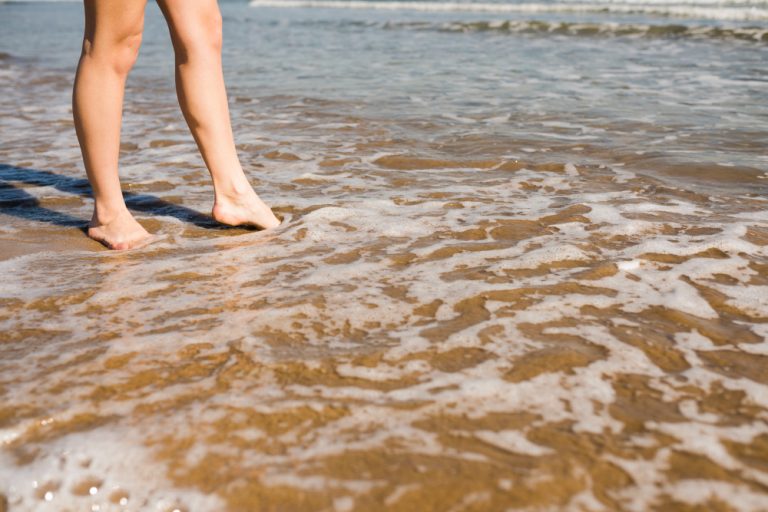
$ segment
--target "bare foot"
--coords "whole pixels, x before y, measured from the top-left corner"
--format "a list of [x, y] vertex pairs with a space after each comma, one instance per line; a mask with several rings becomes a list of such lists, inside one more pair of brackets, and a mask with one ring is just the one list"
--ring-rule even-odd
[[108, 222], [100, 222], [95, 214], [90, 223], [88, 229], [88, 236], [93, 239], [101, 243], [110, 249], [117, 250], [126, 250], [137, 246], [152, 236], [136, 221], [128, 210], [124, 210]]
[[249, 186], [243, 193], [226, 196], [222, 195], [216, 197], [212, 212], [213, 218], [220, 223], [232, 226], [253, 226], [262, 229], [270, 229], [280, 225], [280, 221], [273, 213], [269, 206], [268, 207]]

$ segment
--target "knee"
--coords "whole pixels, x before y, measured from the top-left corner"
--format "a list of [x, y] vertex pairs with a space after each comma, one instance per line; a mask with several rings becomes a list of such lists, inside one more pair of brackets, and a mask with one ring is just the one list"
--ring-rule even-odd
[[134, 65], [138, 57], [140, 47], [142, 39], [142, 33], [139, 32], [126, 36], [120, 40], [117, 46], [116, 54], [113, 63], [113, 68], [118, 74], [127, 75]]
[[223, 41], [222, 22], [222, 18], [218, 9], [197, 19], [193, 26], [185, 27], [180, 28], [175, 35], [174, 40], [174, 46], [178, 62], [186, 62], [197, 56], [204, 57], [217, 56], [221, 54]]
[[205, 33], [204, 36], [206, 40], [206, 43], [212, 51], [220, 54], [223, 46], [223, 21], [220, 12], [217, 10], [208, 17], [207, 16], [204, 29]]
[[142, 31], [140, 27], [136, 29], [119, 35], [109, 34], [109, 37], [94, 37], [85, 39], [83, 45], [83, 56], [93, 60], [112, 69], [118, 75], [127, 75], [134, 65], [137, 59], [142, 39]]

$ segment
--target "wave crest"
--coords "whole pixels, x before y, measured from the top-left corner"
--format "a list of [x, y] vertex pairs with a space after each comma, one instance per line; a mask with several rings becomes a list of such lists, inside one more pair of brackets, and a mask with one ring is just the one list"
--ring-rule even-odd
[[441, 23], [423, 22], [386, 22], [381, 24], [383, 28], [394, 29], [433, 30], [451, 32], [491, 32], [515, 34], [552, 34], [576, 36], [613, 37], [678, 38], [738, 40], [768, 43], [768, 27], [739, 27], [695, 26], [676, 24], [655, 25], [651, 24], [639, 24], [568, 22], [549, 22], [537, 20], [495, 20], [497, 21], [445, 22]]

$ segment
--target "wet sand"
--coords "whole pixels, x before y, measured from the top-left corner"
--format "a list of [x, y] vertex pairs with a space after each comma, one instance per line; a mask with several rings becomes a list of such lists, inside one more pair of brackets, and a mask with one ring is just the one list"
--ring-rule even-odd
[[[163, 510], [438, 510], [567, 509], [571, 510], [714, 509], [761, 510], [766, 498], [766, 305], [768, 226], [762, 197], [713, 204], [709, 197], [624, 172], [554, 163], [434, 161], [394, 153], [370, 158], [364, 179], [397, 191], [390, 200], [367, 198], [363, 183], [338, 179], [365, 158], [338, 158], [284, 186], [316, 203], [305, 207], [282, 206], [285, 224], [273, 232], [221, 231], [142, 212], [137, 215], [167, 238], [142, 250], [118, 254], [100, 250], [76, 228], [38, 228], [25, 233], [29, 240], [58, 237], [57, 245], [15, 244], [2, 265], [6, 283], [3, 294], [3, 466], [14, 471], [10, 509], [89, 505], [128, 510], [161, 504]], [[175, 204], [160, 181], [143, 185], [141, 191]], [[347, 201], [322, 200], [330, 190], [348, 195]], [[290, 162], [283, 152], [260, 158]]]

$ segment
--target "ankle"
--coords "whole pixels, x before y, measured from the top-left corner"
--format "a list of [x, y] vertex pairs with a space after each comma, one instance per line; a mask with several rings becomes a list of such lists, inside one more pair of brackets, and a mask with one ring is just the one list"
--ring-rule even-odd
[[214, 186], [215, 202], [229, 201], [236, 201], [248, 197], [254, 193], [253, 189], [247, 180], [244, 175], [241, 179], [232, 180], [224, 183], [215, 183]]
[[109, 207], [97, 204], [94, 207], [91, 223], [93, 225], [105, 225], [111, 223], [121, 216], [129, 213], [126, 205], [109, 206]]

